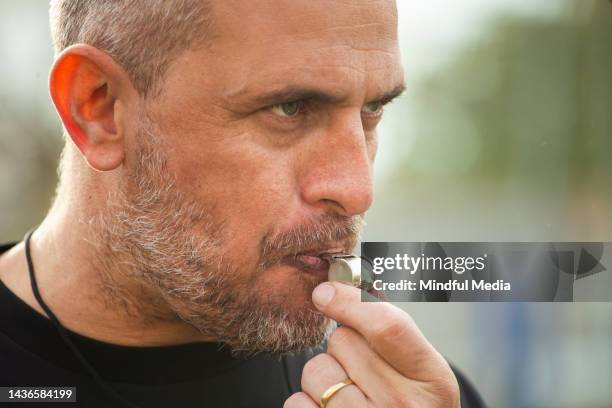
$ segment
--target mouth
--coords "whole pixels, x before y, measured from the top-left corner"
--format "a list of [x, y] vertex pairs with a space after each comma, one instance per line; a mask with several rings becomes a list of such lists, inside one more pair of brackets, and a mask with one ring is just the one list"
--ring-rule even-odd
[[349, 252], [344, 248], [336, 247], [338, 248], [328, 248], [320, 250], [302, 252], [288, 258], [288, 263], [306, 272], [307, 272], [322, 276], [326, 279], [330, 264], [329, 259], [331, 256], [345, 254]]

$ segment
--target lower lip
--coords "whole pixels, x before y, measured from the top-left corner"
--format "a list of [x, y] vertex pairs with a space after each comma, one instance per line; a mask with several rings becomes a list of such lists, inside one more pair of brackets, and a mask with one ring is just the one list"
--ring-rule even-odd
[[329, 262], [319, 257], [306, 255], [299, 255], [294, 258], [289, 260], [289, 262], [292, 266], [296, 267], [305, 272], [316, 276], [322, 279], [327, 279], [329, 267]]

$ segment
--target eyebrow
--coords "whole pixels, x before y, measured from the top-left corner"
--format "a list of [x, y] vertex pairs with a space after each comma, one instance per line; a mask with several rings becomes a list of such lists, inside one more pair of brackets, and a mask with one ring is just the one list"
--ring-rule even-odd
[[336, 95], [314, 88], [305, 88], [293, 86], [289, 86], [260, 95], [255, 98], [258, 104], [262, 105], [270, 105], [282, 102], [289, 102], [303, 100], [309, 100], [322, 103], [337, 103], [345, 99], [340, 95]]
[[[262, 106], [270, 105], [283, 102], [289, 102], [303, 100], [308, 100], [321, 103], [338, 103], [346, 98], [339, 94], [334, 94], [314, 88], [305, 88], [290, 85], [286, 87], [257, 96], [255, 99], [258, 104]], [[373, 101], [379, 101], [385, 104], [391, 101], [402, 94], [405, 91], [406, 87], [403, 83], [395, 86], [392, 90], [385, 93], [381, 96], [374, 99]]]
[[402, 83], [403, 84], [396, 85], [391, 91], [387, 92], [380, 98], [376, 99], [376, 100], [381, 102], [383, 105], [388, 103], [395, 99], [396, 98], [402, 95], [406, 89], [406, 85]]

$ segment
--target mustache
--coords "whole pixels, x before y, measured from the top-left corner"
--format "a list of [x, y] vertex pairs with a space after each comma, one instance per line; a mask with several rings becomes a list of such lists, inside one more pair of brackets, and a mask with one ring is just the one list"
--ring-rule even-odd
[[259, 269], [262, 270], [278, 264], [288, 257], [296, 257], [299, 253], [336, 248], [349, 252], [354, 248], [359, 240], [361, 230], [364, 224], [364, 219], [363, 215], [349, 216], [344, 216], [336, 214], [326, 214], [310, 221], [294, 226], [290, 230], [275, 234], [266, 234], [260, 243], [260, 252]]

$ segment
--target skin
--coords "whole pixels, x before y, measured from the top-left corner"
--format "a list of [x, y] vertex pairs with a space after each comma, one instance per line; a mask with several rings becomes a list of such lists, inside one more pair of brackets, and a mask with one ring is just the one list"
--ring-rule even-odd
[[[369, 102], [385, 101], [399, 93], [404, 85], [397, 40], [394, 2], [364, 0], [347, 2], [265, 0], [254, 2], [225, 0], [214, 2], [215, 36], [210, 45], [185, 52], [171, 64], [158, 99], [142, 101], [123, 69], [108, 55], [88, 45], [76, 45], [64, 51], [55, 62], [50, 78], [51, 95], [60, 116], [80, 155], [68, 169], [67, 180], [50, 212], [32, 238], [32, 253], [42, 296], [67, 328], [102, 341], [123, 345], [154, 346], [218, 340], [175, 318], [149, 287], [133, 279], [122, 283], [129, 296], [152, 300], [156, 310], [141, 307], [135, 315], [107, 302], [96, 283], [96, 252], [80, 237], [87, 236], [92, 215], [105, 211], [108, 196], [120, 190], [138, 158], [138, 119], [145, 109], [160, 130], [168, 167], [178, 189], [213, 205], [213, 216], [224, 222], [224, 259], [240, 266], [243, 281], [254, 280], [263, 296], [281, 296], [289, 309], [315, 309], [344, 325], [331, 336], [328, 352], [314, 358], [305, 367], [302, 380], [303, 392], [290, 397], [284, 407], [317, 407], [320, 395], [330, 386], [349, 377], [356, 382], [336, 393], [327, 407], [459, 406], [458, 385], [446, 362], [425, 339], [408, 315], [387, 303], [361, 303], [357, 289], [339, 284], [321, 284], [313, 294], [291, 291], [307, 275], [314, 286], [322, 280], [291, 265], [274, 265], [255, 276], [259, 244], [266, 233], [281, 233], [333, 214], [346, 217], [363, 215], [373, 201], [372, 171], [377, 145], [376, 130], [382, 111], [368, 112]], [[0, 258], [0, 279], [16, 294], [36, 310], [43, 313], [30, 291], [22, 242]], [[277, 104], [302, 100], [299, 114], [288, 118]], [[326, 304], [321, 296], [330, 287], [335, 289], [333, 298]], [[345, 248], [348, 242], [325, 242], [325, 248]], [[114, 277], [121, 279], [121, 265], [115, 265]]]

